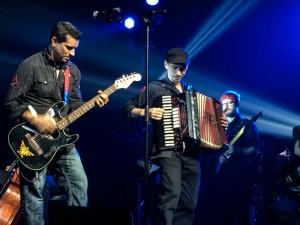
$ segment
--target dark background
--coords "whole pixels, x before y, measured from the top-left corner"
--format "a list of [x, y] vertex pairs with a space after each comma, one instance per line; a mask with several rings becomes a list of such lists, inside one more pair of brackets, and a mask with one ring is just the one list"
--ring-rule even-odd
[[[166, 15], [154, 17], [150, 24], [149, 40], [149, 81], [162, 77], [165, 71], [163, 65], [165, 53], [170, 47], [184, 47], [191, 55], [191, 65], [185, 77], [186, 82], [193, 84], [197, 89], [208, 96], [218, 98], [227, 89], [238, 91], [242, 97], [240, 110], [245, 117], [250, 118], [259, 111], [263, 111], [263, 116], [256, 123], [259, 131], [269, 142], [274, 137], [280, 140], [280, 150], [287, 146], [290, 150], [292, 127], [299, 124], [300, 114], [299, 87], [300, 55], [300, 2], [296, 0], [261, 0], [257, 1], [197, 0], [161, 0], [159, 5], [154, 7], [146, 6], [143, 0], [105, 0], [97, 1], [87, 0], [80, 2], [69, 1], [1, 0], [0, 5], [0, 99], [3, 104], [12, 77], [21, 61], [27, 57], [39, 51], [48, 44], [50, 30], [56, 22], [65, 20], [74, 23], [83, 33], [83, 37], [72, 61], [76, 63], [82, 72], [82, 81], [81, 86], [84, 100], [88, 100], [95, 96], [98, 89], [104, 90], [125, 74], [136, 72], [142, 75], [142, 81], [132, 83], [130, 87], [118, 90], [110, 96], [110, 102], [103, 109], [93, 109], [88, 117], [77, 120], [72, 126], [74, 133], [80, 133], [80, 138], [77, 144], [89, 178], [89, 193], [90, 205], [100, 207], [135, 208], [138, 187], [137, 182], [139, 177], [136, 164], [137, 159], [144, 155], [144, 121], [140, 120], [132, 123], [126, 120], [122, 113], [122, 106], [146, 83], [146, 25], [141, 16], [154, 10], [166, 9]], [[121, 12], [116, 17], [135, 16], [137, 20], [135, 29], [127, 30], [118, 21], [108, 22], [102, 19], [95, 20], [92, 15], [95, 10], [101, 11], [114, 7], [121, 7]], [[1, 105], [1, 142], [0, 161], [2, 169], [14, 159], [6, 140], [10, 125]], [[271, 152], [275, 149], [266, 149]]]

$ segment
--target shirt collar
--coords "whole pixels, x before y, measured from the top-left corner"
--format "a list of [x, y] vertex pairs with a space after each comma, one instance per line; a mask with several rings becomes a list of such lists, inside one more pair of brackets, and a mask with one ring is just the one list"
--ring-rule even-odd
[[70, 67], [71, 65], [71, 64], [70, 60], [69, 60], [65, 63], [61, 65], [57, 65], [50, 57], [50, 55], [47, 47], [46, 46], [43, 50], [43, 55], [45, 63], [46, 64], [48, 64], [58, 69], [63, 69], [67, 67]]

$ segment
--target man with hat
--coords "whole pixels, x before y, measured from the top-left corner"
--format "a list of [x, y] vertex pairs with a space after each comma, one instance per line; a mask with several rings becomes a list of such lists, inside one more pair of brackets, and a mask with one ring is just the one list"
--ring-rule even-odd
[[[153, 213], [157, 216], [153, 225], [191, 225], [193, 221], [195, 210], [197, 204], [200, 182], [200, 170], [199, 153], [191, 150], [192, 147], [188, 145], [177, 148], [169, 149], [165, 150], [158, 148], [159, 139], [163, 135], [157, 135], [154, 128], [152, 134], [151, 151], [150, 153], [152, 162], [160, 167], [159, 173], [160, 177], [157, 212]], [[155, 105], [155, 100], [157, 96], [176, 95], [194, 89], [191, 85], [187, 84], [181, 80], [185, 75], [190, 64], [188, 54], [183, 48], [170, 48], [167, 53], [164, 62], [164, 66], [167, 71], [167, 75], [163, 79], [154, 81], [148, 84], [149, 96], [149, 117], [152, 121], [157, 121], [162, 119], [165, 112], [163, 108]], [[125, 105], [123, 109], [126, 117], [131, 120], [145, 116], [145, 108], [147, 98], [145, 88], [143, 88], [137, 95], [129, 100]], [[228, 124], [225, 116], [222, 121], [222, 124], [225, 128]]]

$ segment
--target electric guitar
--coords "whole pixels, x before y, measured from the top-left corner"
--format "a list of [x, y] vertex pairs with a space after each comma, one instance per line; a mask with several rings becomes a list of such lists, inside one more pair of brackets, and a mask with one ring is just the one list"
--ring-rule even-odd
[[[66, 103], [62, 101], [56, 103], [44, 114], [53, 117], [56, 121], [56, 130], [52, 135], [40, 133], [33, 128], [30, 124], [25, 122], [17, 125], [11, 129], [8, 135], [8, 139], [9, 145], [13, 152], [17, 157], [18, 160], [28, 169], [36, 171], [40, 170], [47, 166], [60, 148], [74, 143], [78, 140], [79, 136], [78, 134], [69, 135], [65, 133], [64, 129], [77, 119], [95, 106], [95, 102], [99, 96], [97, 95], [68, 115], [62, 118], [60, 115], [61, 110], [65, 107]], [[129, 75], [124, 75], [119, 79], [116, 80], [114, 84], [102, 92], [109, 95], [119, 89], [123, 88], [125, 89], [130, 86], [133, 81], [141, 81], [141, 75], [137, 73], [132, 73]]]
[[[250, 119], [239, 131], [235, 136], [230, 142], [228, 145], [228, 146], [232, 146], [241, 136], [249, 125], [253, 122], [256, 122], [258, 118], [262, 116], [262, 112], [261, 111], [259, 112]], [[218, 173], [220, 169], [222, 164], [219, 161], [217, 162], [216, 173]], [[227, 161], [231, 156], [234, 153], [229, 154], [224, 153], [222, 154], [226, 157]]]

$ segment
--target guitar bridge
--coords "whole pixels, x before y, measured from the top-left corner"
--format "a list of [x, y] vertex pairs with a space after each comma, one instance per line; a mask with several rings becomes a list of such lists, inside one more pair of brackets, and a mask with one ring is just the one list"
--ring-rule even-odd
[[24, 136], [27, 138], [28, 142], [35, 151], [38, 152], [39, 155], [43, 154], [43, 151], [40, 147], [35, 140], [35, 136], [33, 137], [28, 133]]

